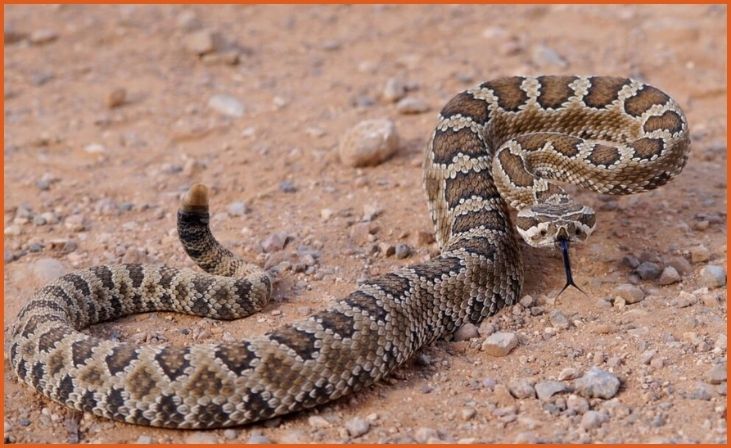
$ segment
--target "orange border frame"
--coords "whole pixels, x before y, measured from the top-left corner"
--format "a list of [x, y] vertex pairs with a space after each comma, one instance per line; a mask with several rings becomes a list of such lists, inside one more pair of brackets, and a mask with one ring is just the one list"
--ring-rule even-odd
[[[491, 1], [482, 1], [469, 0], [453, 3], [474, 4], [553, 4], [557, 3], [578, 4], [704, 4], [723, 4], [728, 5], [728, 1], [715, 1], [701, 2], [676, 0], [666, 1], [658, 1], [654, 0], [640, 2], [618, 1], [574, 1], [554, 2], [543, 0]], [[173, 1], [160, 1], [140, 0], [131, 2], [115, 1], [105, 2], [84, 0], [51, 2], [31, 0], [30, 1], [2, 0], [3, 8], [0, 12], [0, 17], [4, 31], [4, 21], [5, 5], [50, 4], [56, 3], [65, 4], [193, 4], [210, 3], [204, 2], [187, 0]], [[314, 2], [300, 0], [288, 2], [265, 1], [257, 2], [241, 2], [233, 1], [209, 2], [213, 4], [235, 4], [239, 3], [278, 4], [340, 4], [344, 3], [327, 0]], [[379, 4], [383, 3], [406, 4], [449, 4], [450, 2], [428, 0], [420, 2], [415, 1], [397, 2], [367, 0], [354, 2], [358, 4]], [[730, 137], [728, 112], [731, 108], [731, 101], [727, 90], [726, 118], [727, 130], [726, 141], [728, 146]], [[4, 190], [5, 183], [4, 174], [5, 162], [3, 157], [0, 190], [4, 193], [0, 203], [4, 207], [5, 203]], [[3, 307], [0, 311], [0, 319], [4, 319], [4, 276], [0, 296]], [[727, 31], [726, 36], [727, 65], [730, 52], [728, 46], [728, 28], [730, 23], [727, 10], [726, 17]], [[191, 446], [184, 444], [152, 444], [152, 446], [181, 447]], [[729, 163], [727, 150], [726, 169], [727, 181], [731, 176], [731, 167]], [[518, 444], [505, 444], [493, 445], [479, 444], [471, 446], [529, 446]], [[4, 113], [0, 117], [0, 123], [3, 128], [3, 145], [5, 140]], [[43, 446], [44, 444], [31, 444], [12, 444], [15, 446], [24, 447]], [[95, 446], [116, 447], [122, 447], [126, 444], [100, 444]], [[629, 447], [644, 447], [639, 444], [620, 444], [614, 446]], [[4, 51], [0, 57], [2, 64], [1, 72], [4, 80]], [[730, 195], [727, 185], [726, 198], [727, 215]], [[275, 446], [288, 447], [305, 446], [294, 444], [279, 444]], [[364, 447], [380, 447], [376, 444], [357, 444]], [[4, 416], [4, 400], [0, 405], [0, 415]], [[4, 380], [0, 386], [0, 393], [4, 398]], [[0, 44], [4, 50], [4, 34], [0, 38]], [[0, 249], [5, 250], [4, 237], [0, 243]], [[726, 242], [727, 248], [729, 242], [728, 227], [727, 223]], [[4, 259], [0, 262], [4, 273], [5, 264]], [[544, 446], [567, 446], [569, 445], [550, 444]], [[0, 342], [4, 343], [4, 332], [0, 337]], [[727, 334], [730, 327], [727, 315]], [[460, 446], [455, 444], [443, 444], [452, 447]], [[4, 109], [4, 96], [0, 101]], [[83, 444], [64, 444], [71, 445], [86, 446]], [[729, 417], [727, 412], [726, 420], [728, 425]], [[728, 67], [726, 67], [727, 77], [728, 88]], [[234, 446], [239, 444], [225, 444], [229, 446]], [[418, 446], [416, 443], [406, 446]], [[5, 368], [3, 363], [3, 374]]]

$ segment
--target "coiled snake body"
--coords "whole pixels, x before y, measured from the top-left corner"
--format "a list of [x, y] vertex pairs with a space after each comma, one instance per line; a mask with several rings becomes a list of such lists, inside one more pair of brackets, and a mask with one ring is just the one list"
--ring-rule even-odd
[[76, 409], [131, 423], [178, 428], [211, 428], [245, 424], [325, 403], [378, 381], [425, 345], [449, 334], [467, 322], [476, 323], [517, 300], [523, 282], [523, 265], [507, 206], [519, 209], [516, 223], [521, 236], [532, 246], [552, 245], [557, 239], [582, 240], [594, 229], [594, 212], [570, 199], [555, 182], [570, 182], [602, 193], [623, 194], [648, 190], [662, 185], [684, 168], [689, 148], [687, 121], [678, 105], [662, 91], [634, 80], [606, 77], [547, 76], [499, 78], [458, 94], [442, 110], [425, 158], [425, 185], [441, 254], [427, 262], [399, 269], [361, 284], [357, 290], [324, 311], [251, 340], [186, 346], [143, 345], [99, 339], [79, 331], [87, 326], [133, 313], [168, 310], [221, 319], [237, 319], [262, 309], [272, 290], [266, 272], [246, 263], [218, 244], [208, 228], [208, 205], [205, 187], [195, 185], [185, 198], [178, 215], [179, 236], [187, 252], [206, 273], [163, 266], [133, 265], [99, 266], [67, 274], [36, 292], [19, 314], [9, 345], [11, 363], [18, 377], [49, 398]]

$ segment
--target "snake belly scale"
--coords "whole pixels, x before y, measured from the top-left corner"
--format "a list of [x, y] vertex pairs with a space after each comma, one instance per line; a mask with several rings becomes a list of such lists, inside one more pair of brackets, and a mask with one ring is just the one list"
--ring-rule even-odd
[[[517, 235], [511, 224], [508, 206], [523, 209], [547, 205], [560, 210], [566, 196], [558, 184], [566, 181], [601, 193], [626, 194], [657, 188], [682, 170], [689, 152], [688, 124], [678, 104], [661, 90], [631, 79], [607, 77], [547, 76], [499, 78], [458, 94], [443, 109], [425, 154], [424, 181], [441, 255], [426, 262], [402, 268], [360, 284], [354, 292], [312, 316], [245, 341], [201, 344], [182, 347], [138, 344], [100, 339], [81, 332], [87, 326], [134, 313], [167, 310], [221, 319], [235, 319], [254, 313], [267, 304], [272, 282], [263, 270], [242, 260], [217, 243], [208, 226], [208, 200], [205, 186], [194, 186], [186, 196], [178, 213], [179, 236], [188, 254], [205, 272], [161, 266], [127, 264], [98, 266], [66, 274], [35, 293], [18, 314], [8, 346], [12, 366], [18, 378], [48, 398], [78, 410], [129, 423], [176, 428], [214, 428], [246, 424], [322, 404], [375, 383], [434, 340], [449, 335], [466, 322], [477, 323], [516, 301], [523, 285], [523, 268]], [[523, 238], [534, 237], [535, 215], [522, 213], [517, 224]]]

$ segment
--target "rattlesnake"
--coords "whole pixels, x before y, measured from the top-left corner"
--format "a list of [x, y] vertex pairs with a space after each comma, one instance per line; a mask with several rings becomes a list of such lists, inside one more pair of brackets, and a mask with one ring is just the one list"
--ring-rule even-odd
[[231, 320], [260, 310], [270, 297], [271, 281], [264, 271], [241, 260], [216, 242], [208, 227], [208, 190], [198, 184], [187, 193], [178, 214], [179, 236], [188, 254], [206, 273], [163, 266], [135, 265], [99, 266], [67, 274], [36, 292], [19, 314], [10, 343], [10, 359], [18, 378], [49, 398], [76, 409], [131, 423], [178, 428], [211, 428], [245, 424], [325, 403], [378, 381], [429, 343], [448, 335], [465, 323], [477, 323], [516, 301], [523, 283], [523, 267], [516, 235], [510, 224], [508, 205], [520, 210], [515, 221], [522, 238], [535, 247], [585, 239], [594, 227], [594, 211], [571, 200], [553, 181], [573, 183], [601, 193], [624, 194], [648, 190], [662, 185], [683, 169], [689, 152], [688, 123], [676, 102], [658, 89], [634, 80], [609, 77], [546, 76], [500, 78], [458, 94], [443, 108], [425, 156], [425, 186], [441, 255], [423, 263], [405, 267], [359, 284], [357, 290], [324, 311], [249, 340], [187, 346], [143, 345], [99, 339], [79, 331], [87, 326], [134, 313], [164, 310]]

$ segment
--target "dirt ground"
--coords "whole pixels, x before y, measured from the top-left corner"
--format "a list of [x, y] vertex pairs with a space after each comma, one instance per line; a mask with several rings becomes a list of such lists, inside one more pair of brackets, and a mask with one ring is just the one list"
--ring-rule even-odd
[[[34, 288], [63, 271], [108, 262], [148, 262], [193, 267], [179, 246], [174, 228], [178, 197], [195, 181], [212, 187], [213, 227], [220, 240], [245, 257], [280, 270], [273, 301], [260, 315], [228, 324], [160, 312], [95, 326], [94, 334], [144, 342], [168, 341], [173, 344], [245, 338], [307, 315], [351, 291], [357, 280], [426, 259], [438, 249], [423, 234], [431, 231], [421, 180], [421, 156], [442, 105], [456, 93], [489, 78], [515, 74], [605, 74], [640, 78], [668, 92], [682, 105], [690, 123], [693, 150], [684, 173], [665, 187], [645, 194], [608, 199], [581, 192], [576, 197], [598, 210], [598, 228], [588, 243], [575, 249], [575, 276], [588, 295], [570, 291], [553, 300], [564, 279], [558, 255], [526, 248], [525, 292], [535, 304], [505, 310], [481, 326], [478, 339], [436, 343], [379, 385], [315, 410], [235, 429], [200, 432], [155, 429], [116, 423], [71, 411], [18, 384], [5, 355], [4, 437], [6, 442], [156, 443], [181, 442], [637, 442], [726, 443], [726, 80], [726, 6], [357, 6], [5, 6], [5, 92], [4, 188], [5, 268], [4, 336], [8, 336], [13, 319]], [[397, 155], [376, 167], [355, 169], [338, 162], [338, 142], [347, 130], [367, 118], [390, 118], [402, 139]], [[622, 384], [615, 398], [585, 400], [568, 391], [546, 399], [512, 397], [510, 383], [557, 380], [571, 387], [571, 368], [580, 376], [594, 365], [617, 376]], [[506, 357], [491, 357], [479, 348], [484, 335], [496, 329], [517, 333], [520, 344]], [[676, 266], [682, 280], [665, 286], [632, 268], [639, 262], [650, 270]], [[400, 81], [420, 107], [408, 114], [383, 92]], [[278, 231], [292, 239], [283, 250], [264, 254], [260, 243]], [[637, 284], [645, 300], [630, 304], [617, 299], [617, 286]], [[408, 244], [412, 254], [401, 259], [373, 249]], [[723, 286], [718, 287], [703, 272], [710, 265], [722, 268]], [[344, 428], [358, 424], [367, 427], [364, 433]], [[302, 251], [316, 254], [300, 265]]]

